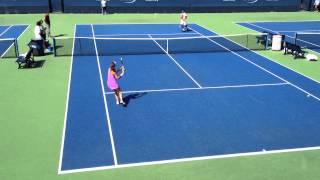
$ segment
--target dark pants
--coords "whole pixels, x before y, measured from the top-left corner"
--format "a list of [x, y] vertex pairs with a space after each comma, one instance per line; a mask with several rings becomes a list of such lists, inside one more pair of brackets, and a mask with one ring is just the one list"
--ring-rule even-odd
[[107, 7], [102, 7], [102, 14], [107, 14]]
[[181, 24], [180, 27], [182, 32], [184, 32], [188, 31], [188, 26], [186, 25]]

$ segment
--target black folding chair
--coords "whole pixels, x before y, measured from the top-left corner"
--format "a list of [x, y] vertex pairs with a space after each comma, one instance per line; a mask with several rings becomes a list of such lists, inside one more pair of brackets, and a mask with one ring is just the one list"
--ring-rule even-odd
[[34, 49], [30, 48], [29, 49], [25, 56], [19, 56], [16, 61], [18, 64], [18, 69], [19, 69], [23, 67], [24, 68], [28, 68], [32, 67], [33, 62], [34, 64], [34, 59], [33, 50]]

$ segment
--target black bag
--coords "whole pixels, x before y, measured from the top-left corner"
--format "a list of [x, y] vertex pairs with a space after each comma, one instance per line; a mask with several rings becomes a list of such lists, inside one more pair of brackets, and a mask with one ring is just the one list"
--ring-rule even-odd
[[43, 56], [44, 54], [44, 40], [34, 40], [34, 39], [30, 41], [28, 45], [31, 49], [32, 48], [33, 51], [33, 55], [36, 56]]

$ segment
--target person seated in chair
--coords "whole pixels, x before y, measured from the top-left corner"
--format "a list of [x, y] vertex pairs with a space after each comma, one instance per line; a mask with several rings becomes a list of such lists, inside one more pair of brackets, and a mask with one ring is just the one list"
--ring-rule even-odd
[[50, 51], [50, 45], [48, 41], [46, 41], [46, 31], [44, 27], [43, 26], [43, 21], [41, 20], [39, 21], [37, 21], [34, 31], [34, 40], [41, 42], [43, 43], [38, 45], [42, 46], [46, 51]]
[[42, 25], [41, 21], [37, 21], [36, 24], [34, 31], [34, 39], [37, 40], [45, 40], [43, 38]]

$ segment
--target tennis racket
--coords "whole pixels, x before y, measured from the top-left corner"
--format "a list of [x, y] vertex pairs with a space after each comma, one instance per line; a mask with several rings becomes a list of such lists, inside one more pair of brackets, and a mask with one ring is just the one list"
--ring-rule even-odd
[[126, 72], [126, 71], [123, 59], [124, 58], [120, 57], [120, 62], [122, 66], [124, 71]]
[[120, 56], [120, 61], [123, 66], [124, 66], [123, 58], [121, 57]]
[[126, 70], [124, 64], [123, 59], [124, 58], [120, 57], [121, 69], [122, 70], [121, 75], [122, 76], [125, 74]]

